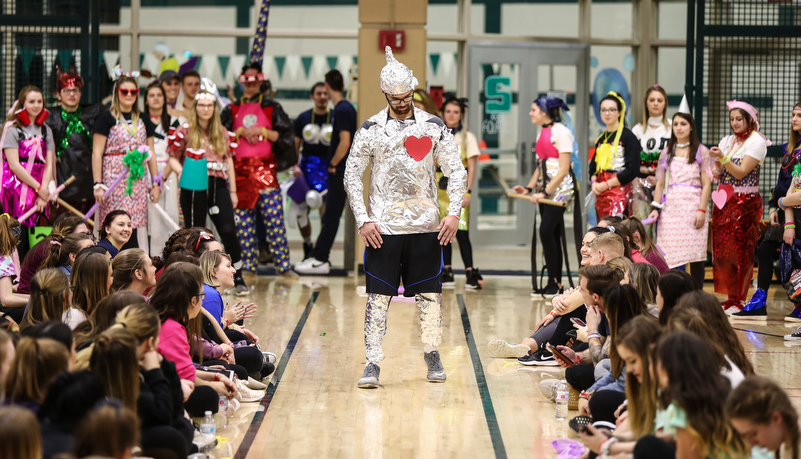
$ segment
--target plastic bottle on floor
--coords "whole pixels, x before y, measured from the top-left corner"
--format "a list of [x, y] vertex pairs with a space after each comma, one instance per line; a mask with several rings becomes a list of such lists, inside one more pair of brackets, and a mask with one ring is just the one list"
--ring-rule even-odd
[[566, 380], [561, 380], [554, 389], [556, 406], [555, 411], [555, 419], [558, 421], [566, 420], [568, 416], [568, 409], [569, 389]]
[[202, 421], [200, 426], [200, 430], [202, 437], [203, 441], [207, 444], [215, 442], [216, 436], [216, 423], [213, 416], [211, 411], [205, 411], [205, 415]]

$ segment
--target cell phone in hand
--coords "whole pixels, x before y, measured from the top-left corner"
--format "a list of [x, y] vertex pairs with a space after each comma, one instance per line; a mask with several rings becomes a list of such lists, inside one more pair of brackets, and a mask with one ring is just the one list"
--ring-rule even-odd
[[580, 326], [581, 327], [586, 327], [586, 323], [582, 320], [578, 318], [574, 317], [569, 320], [573, 323]]
[[556, 356], [566, 363], [568, 367], [576, 365], [575, 364], [575, 362], [565, 356], [557, 347], [549, 345], [549, 350]]

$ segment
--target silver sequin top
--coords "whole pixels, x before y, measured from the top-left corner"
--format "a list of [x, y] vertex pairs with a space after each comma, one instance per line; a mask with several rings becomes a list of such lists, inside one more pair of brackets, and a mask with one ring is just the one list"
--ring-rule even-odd
[[[388, 118], [388, 107], [367, 120], [355, 134], [346, 165], [344, 184], [359, 229], [367, 222], [377, 223], [381, 232], [388, 235], [411, 234], [436, 231], [440, 221], [435, 175], [438, 166], [449, 179], [447, 192], [450, 200], [448, 215], [459, 216], [466, 188], [467, 175], [453, 138], [441, 120], [414, 107], [414, 117], [406, 120]], [[362, 176], [369, 163], [371, 167], [367, 207], [364, 202]], [[429, 138], [431, 147], [422, 151], [418, 145], [425, 145], [429, 141], [423, 138]]]

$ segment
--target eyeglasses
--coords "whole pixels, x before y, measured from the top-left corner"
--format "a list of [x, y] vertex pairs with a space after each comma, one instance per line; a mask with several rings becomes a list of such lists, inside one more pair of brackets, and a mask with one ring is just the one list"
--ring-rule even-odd
[[123, 96], [127, 96], [131, 95], [133, 96], [137, 96], [139, 92], [139, 89], [127, 89], [121, 88], [117, 91]]
[[399, 105], [402, 103], [408, 103], [412, 101], [413, 97], [413, 93], [404, 98], [405, 99], [391, 99], [387, 96], [385, 96], [389, 104], [395, 106]]
[[198, 249], [201, 242], [201, 240], [205, 240], [209, 241], [215, 239], [210, 235], [204, 231], [201, 231], [197, 240], [195, 248], [196, 253]]
[[610, 114], [618, 112], [618, 109], [616, 108], [612, 109], [602, 109], [599, 111], [603, 114]]
[[199, 300], [203, 301], [206, 295], [205, 292], [202, 292], [197, 295], [197, 296]]
[[80, 89], [76, 88], [64, 88], [66, 89], [62, 89], [61, 92], [63, 94], [70, 95], [74, 95], [80, 93]]

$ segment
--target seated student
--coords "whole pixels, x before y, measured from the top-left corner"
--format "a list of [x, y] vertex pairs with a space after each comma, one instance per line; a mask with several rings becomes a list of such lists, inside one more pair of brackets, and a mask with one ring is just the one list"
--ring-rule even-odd
[[659, 277], [656, 299], [656, 303], [659, 310], [659, 321], [661, 326], [666, 326], [670, 315], [680, 297], [689, 292], [699, 290], [699, 287], [691, 275], [683, 271], [671, 270]]
[[179, 262], [166, 269], [157, 283], [151, 298], [151, 304], [160, 315], [161, 327], [157, 349], [166, 358], [175, 363], [177, 371], [182, 380], [193, 382], [196, 388], [185, 402], [185, 407], [190, 416], [199, 417], [206, 411], [218, 412], [219, 393], [231, 399], [237, 395], [236, 385], [226, 377], [218, 373], [208, 372], [196, 369], [192, 359], [199, 342], [197, 329], [192, 330], [192, 341], [187, 330], [190, 320], [196, 318], [202, 308], [203, 289], [203, 280], [200, 268], [189, 263]]
[[621, 223], [630, 231], [632, 237], [631, 244], [637, 247], [639, 251], [646, 260], [657, 268], [660, 274], [664, 273], [670, 269], [667, 263], [659, 250], [651, 239], [645, 227], [639, 219], [635, 217], [630, 217]]
[[124, 290], [112, 294], [101, 301], [87, 320], [79, 325], [74, 331], [74, 339], [78, 352], [76, 364], [76, 369], [87, 369], [89, 366], [89, 362], [92, 350], [90, 346], [93, 342], [95, 337], [112, 327], [116, 322], [118, 314], [124, 309], [129, 306], [141, 304], [146, 304], [144, 298], [135, 292]]
[[174, 252], [180, 250], [184, 250], [187, 242], [188, 237], [192, 234], [192, 230], [187, 228], [181, 228], [172, 233], [167, 240], [163, 249], [159, 257], [152, 259], [157, 269], [156, 276], [157, 281], [165, 268], [165, 264], [169, 256]]
[[[126, 408], [136, 412], [141, 425], [143, 455], [158, 459], [172, 457], [185, 458], [188, 454], [188, 441], [179, 431], [172, 426], [172, 412], [173, 402], [170, 383], [161, 369], [160, 356], [156, 351], [154, 346], [157, 336], [149, 337], [145, 343], [140, 343], [133, 332], [120, 324], [114, 326], [97, 336], [94, 343], [90, 363], [91, 370], [100, 376], [107, 395], [121, 400]], [[158, 326], [157, 315], [153, 315]], [[141, 349], [140, 344], [146, 344]]]
[[75, 351], [72, 331], [67, 325], [59, 321], [55, 320], [41, 323], [27, 328], [20, 333], [20, 337], [28, 337], [38, 339], [47, 338], [52, 339], [62, 344], [69, 352], [69, 367], [71, 372], [74, 368], [75, 358]]
[[4, 317], [7, 317], [17, 324], [21, 323], [29, 297], [27, 294], [19, 294], [14, 292], [13, 282], [17, 275], [16, 269], [12, 259], [12, 255], [17, 246], [19, 237], [21, 236], [22, 228], [17, 220], [7, 214], [2, 214], [0, 217], [0, 306], [0, 311]]
[[49, 268], [40, 271], [35, 275], [31, 283], [31, 291], [29, 305], [20, 325], [21, 330], [40, 323], [51, 321], [62, 321], [73, 329], [77, 323], [69, 316], [70, 306], [70, 287], [67, 276], [62, 270], [55, 268]]
[[[614, 422], [614, 411], [625, 399], [625, 374], [623, 370], [623, 363], [614, 344], [617, 334], [621, 327], [637, 316], [643, 316], [656, 322], [655, 318], [648, 313], [646, 307], [633, 287], [625, 285], [616, 285], [607, 290], [602, 299], [596, 300], [597, 304], [588, 309], [587, 325], [590, 348], [588, 350], [589, 362], [595, 364], [596, 369], [589, 365], [575, 365], [566, 369], [565, 378], [572, 387], [581, 392], [578, 405], [580, 415], [592, 414], [593, 419]], [[601, 272], [588, 274], [588, 289], [594, 288], [595, 284], [606, 276]], [[605, 374], [598, 371], [598, 366], [605, 354], [610, 359], [611, 371]], [[561, 345], [558, 349], [567, 357], [574, 351]], [[604, 311], [608, 329], [604, 330], [599, 311]], [[591, 398], [596, 399], [596, 412], [591, 412], [589, 402]], [[601, 346], [600, 335], [606, 335]], [[570, 359], [578, 363], [580, 359]], [[562, 366], [566, 363], [560, 360]]]
[[54, 223], [52, 231], [49, 235], [35, 245], [21, 261], [17, 293], [25, 294], [29, 293], [30, 282], [42, 263], [46, 257], [46, 250], [52, 246], [51, 242], [60, 240], [71, 234], [81, 233], [86, 234], [91, 236], [91, 232], [82, 218], [68, 213], [65, 213], [58, 216]]
[[123, 248], [129, 241], [133, 232], [130, 214], [124, 210], [114, 210], [106, 214], [99, 232], [100, 240], [97, 245], [105, 247], [108, 251], [113, 259]]
[[749, 456], [749, 451], [743, 440], [733, 429], [724, 411], [725, 400], [731, 390], [728, 380], [720, 373], [708, 370], [717, 366], [718, 360], [713, 351], [704, 340], [692, 333], [674, 332], [663, 336], [658, 342], [655, 353], [655, 372], [661, 391], [659, 402], [660, 411], [656, 421], [656, 431], [671, 441], [649, 435], [639, 439], [634, 450], [634, 458], [660, 459], [665, 458], [745, 458]]
[[24, 408], [11, 406], [9, 407], [0, 407], [0, 439], [0, 457], [19, 459], [42, 459], [42, 440], [35, 414]]
[[86, 233], [74, 233], [65, 237], [61, 240], [53, 239], [45, 251], [46, 256], [39, 268], [39, 270], [47, 268], [59, 268], [68, 276], [71, 274], [72, 266], [79, 252], [84, 249], [95, 245], [92, 236]]
[[[235, 344], [234, 353], [237, 362], [246, 368], [251, 376], [258, 381], [271, 374], [274, 370], [275, 354], [267, 352], [262, 353], [255, 345], [259, 343], [259, 338], [253, 332], [235, 324], [245, 318], [251, 317], [255, 308], [255, 304], [242, 305], [238, 303], [231, 308], [224, 304], [221, 293], [230, 288], [234, 287], [235, 270], [228, 255], [218, 251], [205, 252], [200, 258], [201, 268], [204, 274], [204, 291], [206, 295], [203, 301], [203, 308], [208, 317], [204, 321], [204, 331], [214, 342], [230, 345]], [[259, 384], [252, 388], [262, 388]]]
[[112, 398], [102, 402], [93, 410], [89, 414], [76, 430], [73, 453], [77, 458], [98, 457], [116, 459], [129, 459], [133, 457], [133, 450], [139, 443], [139, 432], [138, 423], [135, 412], [126, 407], [120, 406], [119, 402]]
[[[799, 416], [787, 394], [775, 381], [763, 376], [750, 375], [736, 388], [732, 390], [726, 402], [726, 415], [735, 429], [753, 449], [752, 457], [769, 458], [773, 457], [798, 458], [801, 454], [799, 444], [801, 437], [799, 430]], [[764, 450], [762, 455], [755, 454], [759, 449]]]
[[111, 293], [123, 290], [130, 290], [144, 296], [144, 292], [156, 283], [155, 275], [156, 271], [151, 259], [142, 249], [134, 248], [121, 251], [113, 260], [112, 265], [112, 273], [113, 281], [109, 290]]
[[90, 371], [62, 372], [50, 386], [46, 397], [38, 413], [39, 425], [42, 435], [43, 459], [49, 459], [58, 454], [71, 452], [74, 444], [74, 433], [76, 428], [97, 403], [105, 398], [105, 390], [99, 377]]
[[[158, 354], [156, 347], [161, 326], [158, 314], [152, 306], [144, 302], [139, 302], [123, 309], [116, 317], [117, 323], [134, 334], [138, 342], [137, 356], [142, 370], [142, 383], [140, 387], [140, 398], [138, 404], [141, 422], [152, 417], [156, 426], [162, 416], [166, 415], [160, 411], [166, 409], [169, 419], [168, 425], [180, 432], [189, 448], [188, 453], [198, 452], [192, 442], [194, 431], [192, 424], [185, 418], [184, 400], [192, 394], [193, 385], [181, 381], [173, 362]], [[159, 406], [160, 413], [143, 415], [142, 411], [147, 412], [152, 411], [152, 405], [147, 399], [152, 398], [157, 401], [156, 391], [150, 389], [150, 383], [158, 376], [158, 372], [147, 370], [148, 366], [154, 368], [155, 360], [159, 360], [159, 369], [169, 384], [172, 404], [168, 406]], [[155, 428], [147, 432], [147, 439], [143, 439], [143, 447], [148, 444], [149, 453], [155, 456], [157, 447], [162, 442], [160, 439], [172, 437], [172, 430]], [[182, 450], [167, 447], [181, 454]], [[183, 444], [179, 439], [175, 442]]]
[[[561, 316], [567, 307], [557, 309], [555, 305], [554, 308], [536, 328], [534, 333], [531, 337], [527, 338], [520, 344], [511, 344], [501, 339], [491, 340], [488, 344], [489, 350], [493, 356], [501, 358], [520, 358], [527, 360], [546, 362], [554, 360], [548, 351], [544, 349], [544, 344], [553, 338], [555, 330], [563, 319], [568, 321], [572, 317], [580, 317], [582, 310], [566, 317]], [[591, 254], [590, 243], [599, 236], [610, 231], [606, 228], [594, 227], [585, 234], [580, 252], [582, 257], [580, 266], [589, 266], [591, 262]], [[576, 303], [577, 308], [583, 304], [581, 294], [576, 290], [567, 290], [563, 296], [553, 298], [554, 305], [559, 301], [569, 301], [571, 306]], [[537, 359], [529, 356], [537, 354]], [[564, 344], [565, 342], [556, 342], [556, 344]]]
[[646, 263], [634, 263], [628, 270], [620, 284], [629, 284], [637, 290], [648, 309], [649, 314], [658, 318], [659, 314], [659, 309], [656, 303], [656, 295], [658, 282], [660, 277], [660, 273], [654, 265]]
[[746, 376], [754, 374], [754, 369], [745, 352], [744, 348], [721, 307], [718, 299], [713, 294], [698, 290], [682, 295], [669, 317], [667, 328], [671, 331], [685, 331], [694, 333], [709, 343], [715, 353], [720, 355], [722, 372], [729, 380], [732, 388], [736, 388]]
[[5, 382], [5, 398], [2, 405], [15, 405], [23, 407], [37, 413], [41, 403], [43, 402], [49, 386], [57, 375], [70, 370], [70, 351], [61, 343], [49, 338], [36, 339], [24, 336], [16, 347], [16, 353]]
[[[608, 456], [632, 453], [638, 439], [655, 432], [655, 421], [657, 410], [657, 381], [652, 372], [652, 351], [661, 334], [661, 329], [657, 321], [643, 315], [634, 318], [621, 327], [615, 339], [615, 344], [620, 358], [624, 363], [627, 374], [626, 381], [626, 410], [628, 414], [625, 419], [618, 418], [617, 427], [614, 432], [614, 440], [611, 445], [605, 446]], [[580, 439], [589, 450], [596, 454], [601, 454], [600, 448], [609, 435], [595, 429], [579, 432]], [[591, 397], [589, 403], [590, 413], [598, 411], [597, 403], [600, 397]]]
[[[101, 300], [108, 296], [110, 287], [113, 280], [111, 262], [107, 256], [97, 253], [84, 253], [77, 256], [70, 278], [73, 293], [71, 306], [84, 315], [84, 320], [90, 315]], [[71, 311], [70, 314], [78, 314]]]
[[6, 378], [15, 356], [15, 347], [12, 335], [4, 330], [0, 329], [0, 398], [4, 397], [4, 391]]

